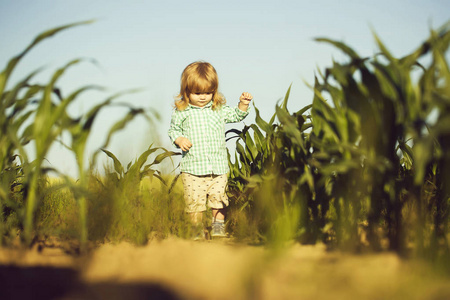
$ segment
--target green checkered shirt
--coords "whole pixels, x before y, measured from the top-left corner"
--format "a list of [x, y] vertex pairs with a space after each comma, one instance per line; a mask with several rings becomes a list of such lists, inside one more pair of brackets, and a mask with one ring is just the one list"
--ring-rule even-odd
[[220, 174], [225, 174], [229, 171], [228, 164], [227, 153], [225, 139], [225, 123], [238, 122], [242, 120], [248, 115], [248, 111], [241, 111], [238, 107], [232, 108], [226, 105], [224, 105], [217, 109], [212, 110], [212, 101], [203, 107], [198, 107], [190, 105], [183, 111], [175, 109], [172, 115], [170, 127], [168, 134], [173, 144], [179, 148], [174, 142], [178, 137], [182, 136], [188, 139], [192, 143], [192, 147], [187, 151], [182, 153], [181, 168], [181, 172], [190, 173], [196, 175]]

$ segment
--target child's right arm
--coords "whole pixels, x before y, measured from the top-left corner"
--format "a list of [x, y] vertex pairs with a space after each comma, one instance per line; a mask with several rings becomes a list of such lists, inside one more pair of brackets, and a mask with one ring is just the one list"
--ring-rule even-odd
[[182, 121], [176, 110], [172, 115], [171, 122], [168, 134], [174, 145], [180, 148], [184, 151], [188, 151], [192, 146], [192, 143], [186, 137], [182, 136], [183, 131], [181, 125]]

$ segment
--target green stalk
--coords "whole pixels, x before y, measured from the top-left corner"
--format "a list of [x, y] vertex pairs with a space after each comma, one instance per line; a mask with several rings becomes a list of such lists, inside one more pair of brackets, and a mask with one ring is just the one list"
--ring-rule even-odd
[[[87, 249], [88, 234], [87, 213], [87, 202], [86, 197], [83, 193], [78, 200], [79, 209], [80, 225], [80, 252], [85, 253]], [[87, 188], [87, 181], [84, 170], [83, 166], [84, 156], [84, 151], [80, 152], [82, 153], [77, 153], [77, 160], [78, 168], [79, 172], [80, 184], [82, 188]]]
[[32, 234], [34, 222], [34, 215], [37, 205], [37, 184], [39, 177], [39, 173], [37, 169], [31, 174], [31, 179], [29, 183], [28, 192], [26, 200], [26, 212], [25, 216], [24, 225], [23, 241], [26, 245], [30, 246], [33, 238]]

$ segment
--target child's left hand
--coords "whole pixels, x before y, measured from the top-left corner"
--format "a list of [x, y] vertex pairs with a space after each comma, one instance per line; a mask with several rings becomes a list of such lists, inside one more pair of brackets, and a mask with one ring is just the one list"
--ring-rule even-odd
[[245, 92], [241, 94], [240, 98], [239, 98], [241, 103], [245, 105], [249, 105], [250, 101], [254, 98], [253, 97], [250, 93]]

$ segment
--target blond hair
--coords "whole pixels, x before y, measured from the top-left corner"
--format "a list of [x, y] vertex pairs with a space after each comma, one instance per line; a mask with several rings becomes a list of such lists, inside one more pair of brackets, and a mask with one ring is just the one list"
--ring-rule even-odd
[[183, 110], [189, 105], [189, 95], [192, 93], [213, 93], [212, 100], [213, 102], [212, 109], [218, 108], [226, 102], [224, 96], [218, 92], [218, 76], [216, 71], [213, 66], [209, 63], [201, 61], [197, 61], [190, 64], [185, 68], [181, 76], [181, 82], [180, 93], [176, 98], [175, 105], [178, 110]]

